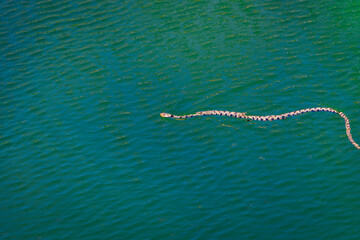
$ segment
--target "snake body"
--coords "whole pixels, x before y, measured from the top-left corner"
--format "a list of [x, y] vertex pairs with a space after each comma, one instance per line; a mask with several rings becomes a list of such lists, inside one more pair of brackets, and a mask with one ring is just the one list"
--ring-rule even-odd
[[160, 113], [161, 117], [167, 118], [182, 119], [200, 116], [206, 116], [215, 115], [232, 117], [239, 118], [254, 120], [259, 121], [271, 121], [284, 119], [288, 117], [294, 116], [308, 112], [320, 112], [320, 111], [336, 113], [344, 119], [345, 123], [346, 133], [351, 143], [358, 149], [360, 149], [360, 146], [354, 141], [350, 132], [351, 131], [350, 122], [346, 115], [331, 108], [315, 107], [317, 108], [308, 108], [290, 112], [278, 115], [268, 115], [264, 116], [246, 115], [246, 113], [240, 112], [221, 111], [215, 110], [204, 111], [196, 112], [195, 114], [183, 115], [179, 116], [168, 113]]

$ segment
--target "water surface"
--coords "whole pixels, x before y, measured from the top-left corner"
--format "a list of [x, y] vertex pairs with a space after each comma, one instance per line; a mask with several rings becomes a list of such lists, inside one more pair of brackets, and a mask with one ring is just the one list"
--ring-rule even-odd
[[245, 112], [256, 115], [278, 114], [308, 107], [329, 107], [345, 112], [351, 121], [354, 140], [360, 143], [360, 48], [360, 6], [354, 1], [193, 1], [40, 1], [22, 2], [10, 0], [0, 2], [0, 160], [0, 239], [346, 239], [360, 239], [360, 182], [359, 151], [347, 140], [343, 119], [332, 113], [310, 113], [275, 122], [255, 122], [214, 116], [183, 120], [161, 119], [159, 113], [185, 114], [214, 109]]

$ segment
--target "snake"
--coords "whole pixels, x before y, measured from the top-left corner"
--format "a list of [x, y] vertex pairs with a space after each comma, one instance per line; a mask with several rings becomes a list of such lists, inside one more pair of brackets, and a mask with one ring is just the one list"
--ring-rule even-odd
[[351, 132], [350, 122], [347, 116], [343, 113], [331, 108], [317, 107], [315, 108], [308, 108], [290, 112], [277, 115], [268, 115], [264, 116], [248, 115], [244, 112], [240, 112], [222, 111], [217, 110], [199, 111], [194, 114], [182, 115], [181, 116], [168, 113], [160, 113], [160, 117], [166, 118], [183, 119], [201, 116], [207, 116], [214, 115], [231, 117], [244, 119], [248, 119], [258, 121], [270, 121], [286, 119], [286, 118], [309, 112], [322, 112], [320, 111], [327, 112], [335, 113], [344, 119], [345, 123], [346, 133], [348, 138], [353, 145], [358, 149], [360, 149], [360, 146], [354, 141], [352, 137]]

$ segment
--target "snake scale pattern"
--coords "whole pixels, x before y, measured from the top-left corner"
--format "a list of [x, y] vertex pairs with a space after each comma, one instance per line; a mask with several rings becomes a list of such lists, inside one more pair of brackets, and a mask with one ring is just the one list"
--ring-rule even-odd
[[320, 111], [336, 113], [340, 115], [345, 121], [346, 133], [351, 143], [358, 149], [360, 149], [360, 146], [354, 141], [350, 132], [351, 130], [350, 126], [350, 122], [346, 115], [331, 108], [315, 107], [317, 108], [309, 108], [290, 112], [278, 115], [257, 116], [247, 115], [244, 113], [240, 112], [220, 111], [216, 110], [204, 111], [197, 112], [194, 114], [184, 115], [180, 116], [167, 113], [160, 113], [161, 117], [168, 118], [182, 119], [200, 116], [204, 116], [215, 115], [232, 117], [239, 118], [254, 120], [259, 121], [271, 121], [285, 119], [285, 118], [301, 114], [308, 112], [320, 112]]

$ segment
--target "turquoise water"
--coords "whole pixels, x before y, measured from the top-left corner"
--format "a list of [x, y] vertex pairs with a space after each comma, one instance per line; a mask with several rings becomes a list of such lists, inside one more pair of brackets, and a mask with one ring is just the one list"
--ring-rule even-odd
[[184, 120], [162, 119], [158, 113], [186, 114], [213, 109], [244, 112], [255, 115], [278, 114], [308, 107], [330, 107], [344, 112], [350, 118], [354, 140], [360, 143], [360, 5], [355, 1], [149, 1], [8, 1], [0, 1], [0, 130], [0, 239], [360, 239], [360, 153], [347, 139], [343, 119], [334, 114], [322, 112], [301, 115], [281, 121], [259, 122], [212, 116]]

